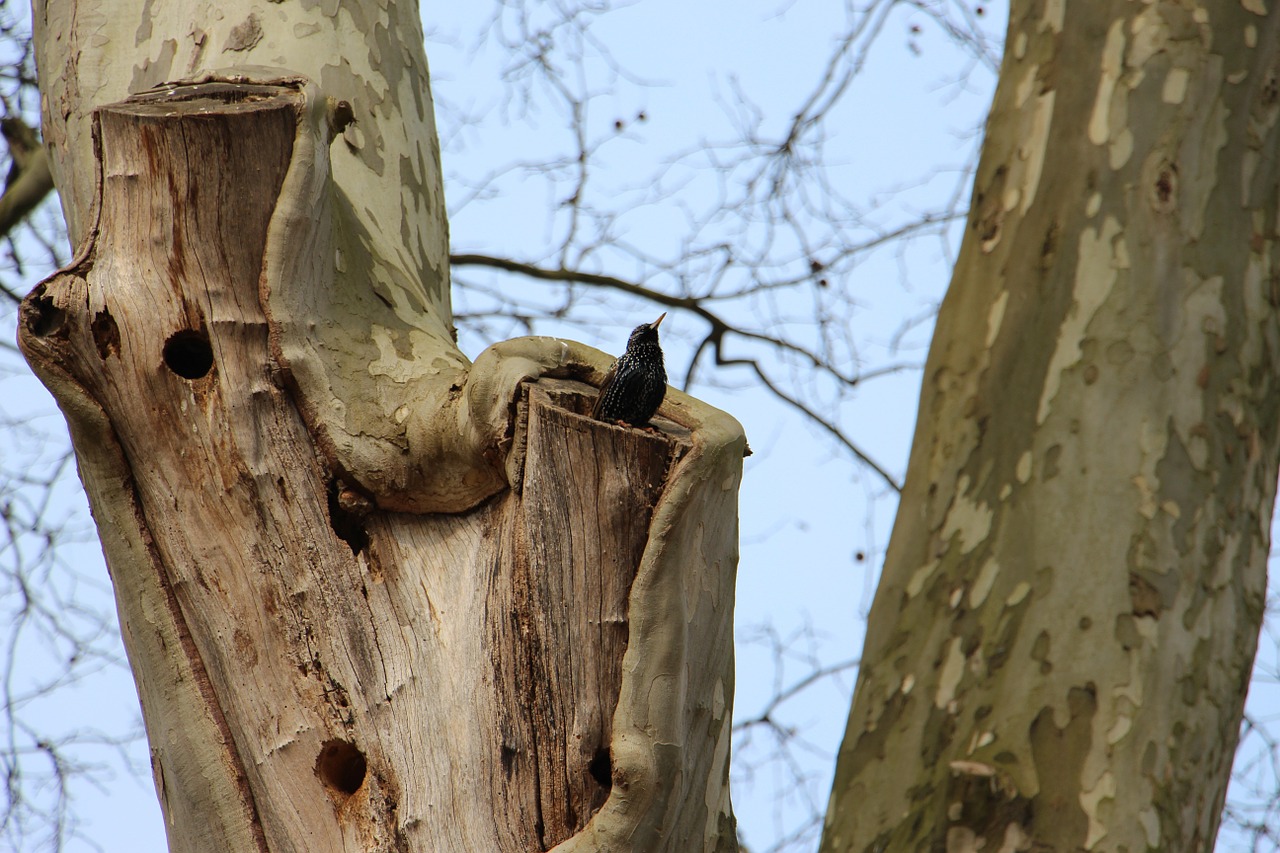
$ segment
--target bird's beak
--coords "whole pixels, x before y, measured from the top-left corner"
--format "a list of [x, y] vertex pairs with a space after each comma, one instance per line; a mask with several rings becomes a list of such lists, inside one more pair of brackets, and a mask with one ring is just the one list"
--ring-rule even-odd
[[666, 315], [666, 312], [665, 312], [656, 319], [650, 326], [656, 330]]

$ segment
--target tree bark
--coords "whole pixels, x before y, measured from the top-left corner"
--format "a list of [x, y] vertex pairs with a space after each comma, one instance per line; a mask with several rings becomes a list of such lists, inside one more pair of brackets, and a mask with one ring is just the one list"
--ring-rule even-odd
[[909, 469], [883, 575], [870, 616], [863, 660], [827, 817], [823, 851], [1026, 850], [1211, 850], [1214, 843], [1261, 619], [1278, 462], [1277, 315], [1277, 139], [1280, 13], [1250, 2], [1192, 7], [1176, 4], [1016, 2], [963, 245], [930, 351]]
[[[575, 343], [538, 337], [497, 344], [470, 365], [450, 340], [439, 174], [416, 8], [342, 5], [336, 18], [276, 4], [227, 10], [208, 33], [187, 25], [173, 43], [163, 9], [95, 16], [93, 3], [37, 9], [40, 66], [65, 72], [46, 80], [52, 158], [72, 230], [83, 238], [75, 262], [27, 297], [19, 326], [22, 350], [65, 412], [114, 583], [124, 637], [139, 689], [172, 851], [727, 850], [736, 848], [727, 782], [732, 686], [732, 588], [736, 557], [736, 498], [744, 441], [734, 420], [674, 391], [652, 436], [582, 418], [591, 390], [572, 379], [600, 380], [608, 358]], [[154, 60], [112, 64], [114, 15], [153, 27], [138, 50], [169, 57], [191, 50], [193, 78], [103, 107], [122, 83], [156, 83]], [[203, 70], [206, 48], [245, 54], [285, 50], [291, 34], [325, 26], [336, 52], [316, 58], [313, 45], [293, 49], [301, 70]], [[389, 89], [355, 86], [347, 60], [392, 83]], [[380, 41], [382, 65], [364, 67], [368, 37]], [[86, 68], [107, 74], [89, 89]]]
[[36, 132], [17, 117], [8, 116], [0, 120], [0, 133], [4, 138], [8, 148], [11, 164], [0, 199], [0, 235], [9, 235], [54, 188], [48, 156]]

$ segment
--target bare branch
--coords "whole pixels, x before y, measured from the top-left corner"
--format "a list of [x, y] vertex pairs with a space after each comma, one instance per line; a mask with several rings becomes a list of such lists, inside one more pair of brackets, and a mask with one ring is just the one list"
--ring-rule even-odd
[[20, 117], [8, 116], [0, 120], [0, 132], [8, 143], [11, 165], [0, 200], [0, 236], [7, 235], [32, 212], [35, 208], [53, 189], [53, 180], [48, 157], [35, 132]]

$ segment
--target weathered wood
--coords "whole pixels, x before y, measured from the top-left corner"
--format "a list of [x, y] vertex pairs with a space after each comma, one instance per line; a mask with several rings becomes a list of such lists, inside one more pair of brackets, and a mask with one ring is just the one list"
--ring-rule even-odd
[[[675, 393], [667, 409], [700, 433], [668, 424], [663, 436], [596, 423], [554, 403], [584, 409], [583, 386], [547, 378], [536, 384], [509, 440], [519, 485], [459, 515], [390, 512], [351, 484], [324, 449], [275, 340], [281, 310], [267, 257], [277, 195], [297, 184], [298, 146], [310, 117], [304, 87], [219, 84], [114, 105], [100, 112], [101, 201], [85, 247], [71, 268], [39, 286], [23, 305], [21, 346], [67, 415], [117, 591], [122, 627], [140, 690], [172, 851], [527, 851], [588, 838], [594, 850], [725, 849], [732, 840], [727, 788], [736, 487], [743, 443], [691, 400]], [[485, 397], [535, 364], [516, 341], [477, 364], [459, 396], [485, 399], [493, 411], [513, 412], [516, 403]], [[565, 358], [566, 344], [547, 341], [566, 373], [589, 374], [594, 366]]]
[[507, 501], [499, 563], [494, 572], [490, 631], [498, 670], [498, 708], [502, 711], [503, 753], [510, 791], [535, 797], [526, 809], [539, 815], [530, 842], [544, 850], [579, 831], [605, 800], [613, 784], [609, 741], [628, 635], [627, 601], [646, 541], [652, 510], [663, 487], [674, 447], [668, 438], [631, 429], [611, 428], [555, 404], [587, 410], [589, 397], [559, 388], [553, 398], [547, 382], [531, 387], [527, 404], [527, 436], [520, 499]]
[[[258, 302], [258, 282], [268, 220], [288, 165], [297, 121], [297, 93], [247, 87], [173, 103], [130, 103], [100, 112], [102, 187], [95, 241], [71, 271], [40, 287], [26, 305], [24, 347], [30, 359], [68, 374], [105, 412], [132, 478], [149, 556], [163, 572], [158, 585], [176, 604], [176, 634], [191, 639], [181, 650], [162, 648], [134, 660], [149, 731], [162, 731], [180, 714], [160, 677], [157, 696], [147, 689], [177, 653], [211, 683], [203, 699], [225, 738], [244, 800], [255, 805], [265, 849], [298, 849], [287, 840], [314, 832], [340, 839], [341, 830], [314, 773], [322, 742], [350, 738], [343, 687], [313, 643], [316, 625], [330, 626], [333, 643], [350, 644], [367, 660], [373, 641], [354, 622], [359, 613], [360, 567], [351, 551], [333, 536], [325, 509], [327, 482], [305, 426], [281, 386], [269, 352], [268, 327]], [[217, 744], [191, 742], [153, 756], [168, 802], [196, 812], [204, 780], [187, 772], [188, 750], [217, 754]], [[127, 640], [158, 614], [136, 612], [134, 602], [120, 601]], [[203, 842], [170, 828], [174, 850], [205, 850]], [[112, 516], [119, 509], [93, 500], [95, 514]], [[381, 786], [368, 785], [373, 800], [384, 796]], [[107, 554], [114, 573], [128, 571]]]

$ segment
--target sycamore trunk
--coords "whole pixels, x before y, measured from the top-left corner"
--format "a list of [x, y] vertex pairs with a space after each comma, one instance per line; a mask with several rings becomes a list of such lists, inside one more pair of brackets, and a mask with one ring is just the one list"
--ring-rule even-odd
[[472, 363], [455, 347], [448, 297], [447, 233], [428, 79], [416, 4], [244, 2], [201, 4], [66, 0], [34, 9], [46, 142], [78, 256], [24, 300], [20, 326], [22, 349], [65, 413], [109, 568], [145, 721], [172, 851], [727, 851], [737, 847], [726, 779], [733, 685], [731, 638], [737, 491], [745, 442], [734, 419], [672, 391], [653, 436], [585, 417], [608, 358], [573, 342], [537, 337], [496, 344]]
[[1042, 2], [1013, 2], [1008, 40], [960, 256], [928, 359], [909, 470], [882, 580], [870, 616], [865, 652], [827, 817], [823, 851], [1210, 850], [1214, 843], [1262, 614], [1280, 441], [1277, 304], [1280, 11], [1264, 3]]

